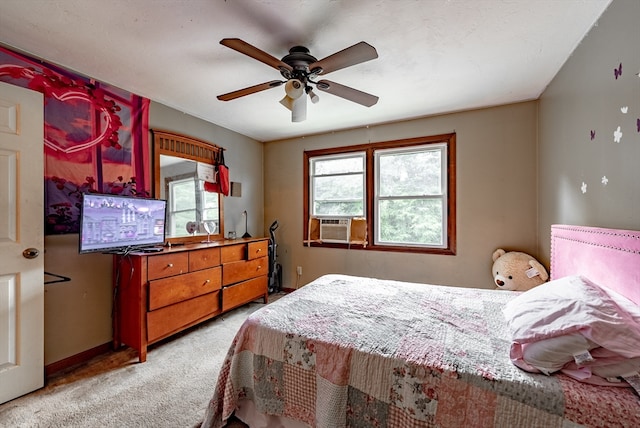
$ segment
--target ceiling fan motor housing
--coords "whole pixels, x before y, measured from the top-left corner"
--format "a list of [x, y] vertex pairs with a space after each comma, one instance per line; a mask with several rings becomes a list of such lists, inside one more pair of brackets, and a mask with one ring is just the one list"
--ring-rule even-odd
[[280, 69], [282, 76], [287, 79], [297, 79], [306, 85], [311, 74], [320, 74], [322, 70], [319, 68], [310, 72], [309, 65], [317, 62], [317, 59], [309, 53], [309, 49], [303, 46], [295, 46], [289, 49], [289, 54], [283, 57], [281, 61], [292, 67], [293, 70], [291, 71], [282, 67]]

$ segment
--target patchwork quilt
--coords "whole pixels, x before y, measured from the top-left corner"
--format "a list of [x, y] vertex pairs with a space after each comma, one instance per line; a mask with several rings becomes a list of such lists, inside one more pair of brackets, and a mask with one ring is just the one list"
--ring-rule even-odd
[[513, 365], [509, 357], [510, 340], [502, 311], [504, 305], [520, 293], [515, 292], [430, 285], [338, 275], [326, 275], [253, 313], [238, 331], [221, 369], [215, 391], [206, 413], [203, 427], [222, 428], [241, 400], [251, 400], [260, 413], [288, 418], [315, 427], [563, 427], [592, 426], [623, 427], [640, 426], [640, 400], [632, 389], [597, 386], [581, 383], [561, 374], [550, 376], [525, 372]]

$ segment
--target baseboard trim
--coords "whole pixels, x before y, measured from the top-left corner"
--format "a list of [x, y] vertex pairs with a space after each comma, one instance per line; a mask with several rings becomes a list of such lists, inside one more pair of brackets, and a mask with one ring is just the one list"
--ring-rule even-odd
[[[106, 343], [71, 356], [45, 366], [45, 377], [49, 377], [57, 373], [82, 363], [86, 362], [95, 357], [110, 352], [112, 349], [112, 342], [108, 342]], [[296, 290], [293, 288], [282, 288], [281, 291], [285, 293], [289, 293]]]
[[77, 365], [86, 362], [95, 357], [106, 353], [112, 351], [112, 342], [108, 342], [106, 343], [58, 361], [45, 366], [45, 375], [47, 378], [61, 371]]

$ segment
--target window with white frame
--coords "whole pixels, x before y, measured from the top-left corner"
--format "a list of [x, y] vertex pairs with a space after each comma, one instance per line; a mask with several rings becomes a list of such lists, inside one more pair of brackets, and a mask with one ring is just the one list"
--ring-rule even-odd
[[[171, 204], [168, 208], [167, 217], [170, 232], [170, 236], [185, 236], [189, 235], [186, 227], [187, 223], [195, 221], [199, 223], [208, 220], [218, 220], [218, 193], [210, 192], [204, 190], [202, 181], [197, 179], [197, 177], [190, 176], [186, 178], [171, 179], [167, 180], [168, 190], [170, 197]], [[220, 225], [216, 224], [216, 231]]]
[[378, 244], [398, 246], [421, 246], [437, 248], [445, 248], [447, 243], [447, 215], [446, 144], [432, 144], [410, 147], [374, 150], [375, 195], [374, 212], [376, 216], [374, 242]]
[[[455, 254], [455, 133], [437, 136], [312, 151], [305, 152], [305, 235], [309, 232], [309, 219], [313, 217], [320, 218], [365, 218], [368, 235], [368, 245], [363, 245], [361, 249]], [[318, 242], [312, 244], [323, 246], [340, 247], [345, 245]]]
[[365, 202], [365, 152], [322, 156], [310, 159], [310, 190], [312, 194], [312, 203], [311, 207], [312, 215], [318, 217], [326, 216], [337, 217], [355, 217], [364, 216]]

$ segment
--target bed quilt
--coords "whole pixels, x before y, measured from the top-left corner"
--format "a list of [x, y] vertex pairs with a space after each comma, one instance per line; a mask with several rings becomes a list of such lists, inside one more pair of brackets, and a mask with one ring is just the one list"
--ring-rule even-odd
[[502, 311], [503, 305], [520, 293], [516, 292], [429, 285], [338, 275], [326, 275], [250, 315], [235, 337], [220, 372], [215, 392], [206, 413], [203, 427], [222, 427], [241, 399], [250, 399], [261, 413], [286, 417], [317, 427], [507, 427], [640, 426], [640, 400], [631, 389], [595, 386], [578, 382], [563, 375], [549, 376], [524, 372], [512, 364], [509, 358], [510, 341]]

